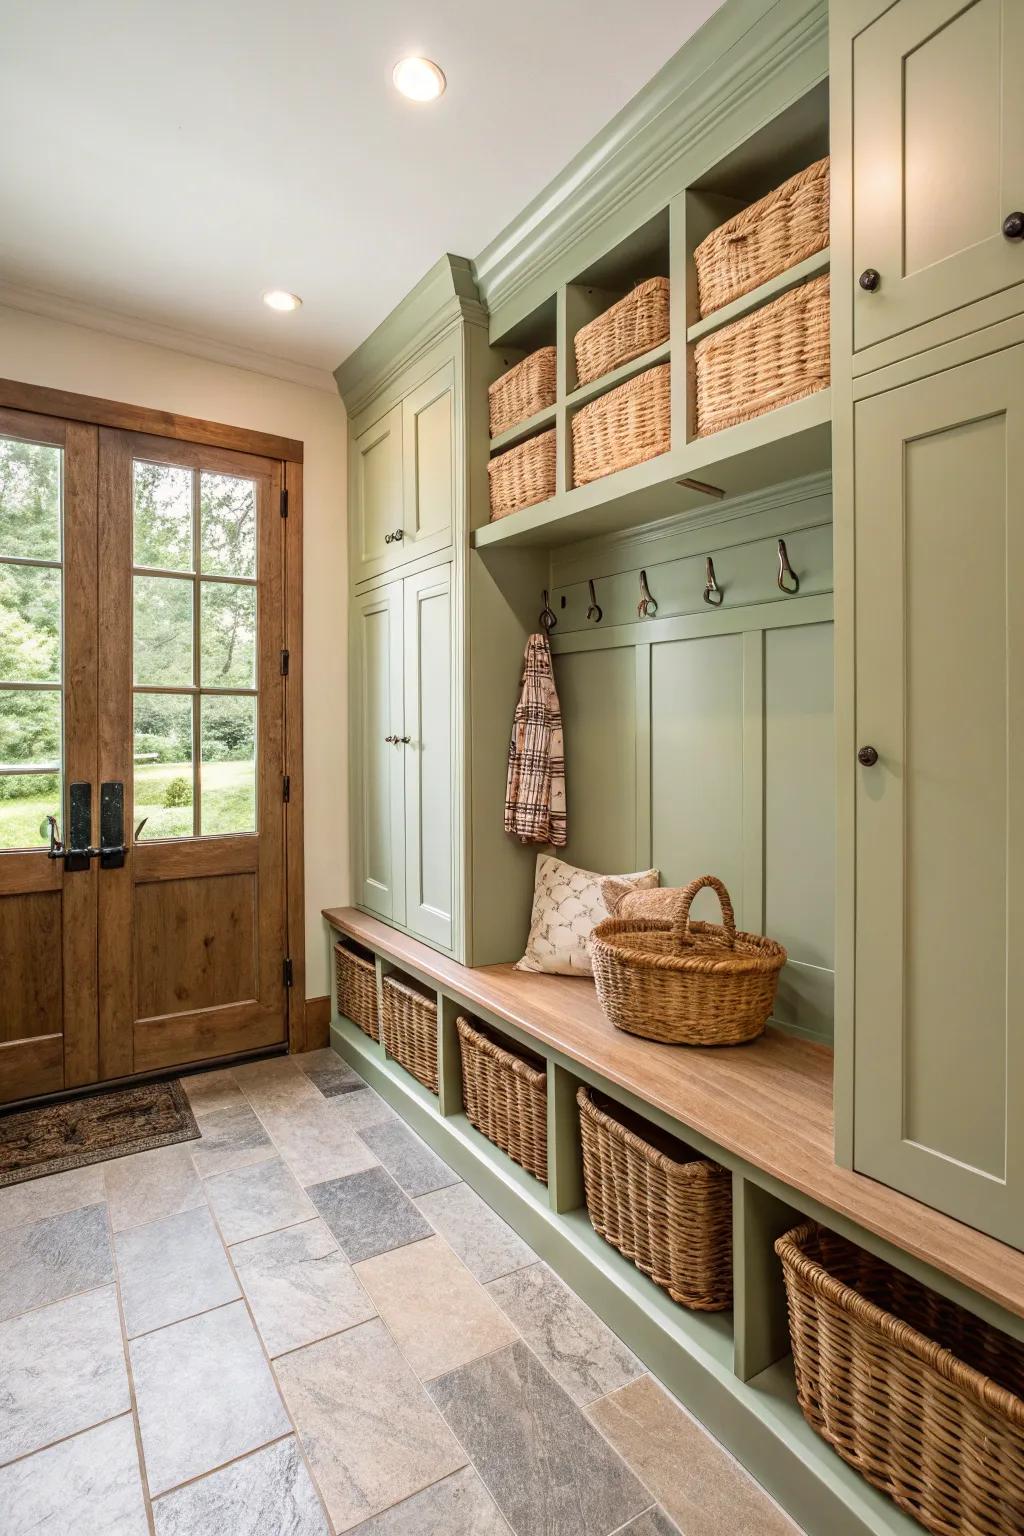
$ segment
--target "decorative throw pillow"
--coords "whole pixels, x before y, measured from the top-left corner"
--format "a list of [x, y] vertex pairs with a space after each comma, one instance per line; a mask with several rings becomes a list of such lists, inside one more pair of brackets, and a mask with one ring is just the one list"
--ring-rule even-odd
[[[526, 971], [574, 975], [592, 975], [589, 940], [594, 927], [608, 915], [601, 896], [602, 875], [579, 869], [550, 855], [538, 855], [531, 929], [525, 954], [515, 968]], [[656, 887], [660, 878], [657, 869], [619, 877], [631, 889]]]
[[660, 887], [656, 889], [640, 888], [628, 878], [606, 877], [600, 884], [600, 893], [608, 914], [618, 919], [655, 920], [670, 920], [675, 916], [681, 895], [681, 888]]

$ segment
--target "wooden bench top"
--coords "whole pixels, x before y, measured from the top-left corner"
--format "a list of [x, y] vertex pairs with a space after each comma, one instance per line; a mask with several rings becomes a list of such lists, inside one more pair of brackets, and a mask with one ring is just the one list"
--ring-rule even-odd
[[405, 965], [587, 1067], [759, 1169], [1024, 1318], [1024, 1254], [867, 1177], [836, 1166], [833, 1153], [832, 1051], [771, 1028], [761, 1039], [743, 1046], [709, 1049], [668, 1046], [626, 1035], [607, 1022], [589, 979], [519, 973], [510, 964], [468, 969], [353, 907], [324, 910], [328, 924], [401, 966]]

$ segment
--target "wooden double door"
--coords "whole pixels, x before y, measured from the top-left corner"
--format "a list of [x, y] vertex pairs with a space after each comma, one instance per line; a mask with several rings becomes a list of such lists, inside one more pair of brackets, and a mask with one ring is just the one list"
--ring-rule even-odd
[[0, 409], [0, 1102], [272, 1046], [287, 1039], [287, 952], [284, 592], [282, 463], [252, 455]]

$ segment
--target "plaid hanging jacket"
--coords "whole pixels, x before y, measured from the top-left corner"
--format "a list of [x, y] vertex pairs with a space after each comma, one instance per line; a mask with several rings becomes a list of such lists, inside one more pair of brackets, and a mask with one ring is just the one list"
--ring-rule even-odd
[[504, 829], [524, 842], [564, 846], [567, 841], [567, 826], [563, 736], [559, 702], [554, 682], [552, 658], [546, 634], [533, 634], [528, 641], [524, 658], [521, 696], [515, 712], [509, 754]]

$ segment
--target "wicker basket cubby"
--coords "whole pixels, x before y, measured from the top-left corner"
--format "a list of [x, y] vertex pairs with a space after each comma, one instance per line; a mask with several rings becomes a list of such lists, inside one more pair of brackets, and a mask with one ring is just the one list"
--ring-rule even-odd
[[467, 1118], [485, 1137], [542, 1182], [547, 1182], [547, 1081], [545, 1065], [525, 1049], [500, 1042], [478, 1024], [459, 1015], [457, 1023], [461, 1054], [463, 1097]]
[[849, 1464], [935, 1536], [979, 1532], [987, 1536], [1019, 1536], [1024, 1529], [1024, 1345], [853, 1243], [812, 1222], [806, 1222], [779, 1238], [775, 1245], [785, 1278], [799, 1405], [810, 1426]]
[[438, 1093], [437, 1020], [437, 997], [416, 983], [392, 973], [383, 977], [381, 1003], [381, 1039], [387, 1053], [434, 1095]]
[[555, 494], [556, 476], [556, 432], [553, 428], [528, 439], [493, 457], [488, 462], [490, 517], [493, 521], [549, 498]]
[[732, 1304], [732, 1178], [728, 1170], [695, 1154], [680, 1142], [617, 1105], [603, 1103], [586, 1087], [577, 1090], [587, 1210], [594, 1229], [680, 1304], [692, 1310], [722, 1311]]
[[339, 1013], [350, 1019], [372, 1040], [378, 1041], [380, 1037], [380, 1023], [375, 962], [348, 945], [338, 941], [334, 947], [337, 1005]]
[[663, 453], [670, 447], [670, 365], [666, 363], [646, 370], [580, 408], [572, 417], [573, 485], [580, 486]]
[[490, 435], [493, 439], [555, 403], [556, 395], [556, 347], [547, 345], [536, 350], [509, 369], [489, 386], [488, 395]]
[[621, 299], [576, 332], [574, 343], [577, 384], [581, 386], [597, 379], [667, 341], [669, 337], [669, 279], [656, 275], [638, 284]]

